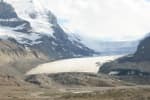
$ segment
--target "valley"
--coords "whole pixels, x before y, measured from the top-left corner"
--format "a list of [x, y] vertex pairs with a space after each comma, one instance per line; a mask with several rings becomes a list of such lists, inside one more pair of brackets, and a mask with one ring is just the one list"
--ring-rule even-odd
[[[133, 27], [132, 31], [132, 21], [126, 21], [124, 17], [125, 12], [119, 11], [122, 15], [118, 18], [119, 14], [113, 11], [109, 15], [98, 15], [95, 19], [93, 16], [98, 14], [100, 7], [113, 5], [113, 1], [109, 2], [105, 2], [103, 6], [98, 5], [95, 1], [99, 1], [103, 4], [101, 0], [95, 0], [91, 2], [87, 0], [87, 3], [79, 2], [83, 0], [78, 0], [66, 2], [64, 9], [62, 5], [66, 0], [60, 2], [61, 14], [60, 14], [58, 14], [57, 8], [51, 11], [50, 8], [55, 8], [53, 5], [60, 4], [55, 0], [0, 0], [0, 100], [150, 100], [150, 37], [149, 33], [145, 36], [139, 34], [147, 32], [141, 30], [148, 28], [148, 25], [142, 29]], [[85, 15], [81, 19], [84, 21], [87, 17], [86, 23], [82, 23], [78, 16], [82, 15], [79, 8], [82, 7], [82, 14], [94, 2], [88, 13], [93, 12], [90, 16]], [[76, 29], [71, 32], [63, 27], [64, 24], [71, 29], [76, 26], [79, 26], [76, 28], [84, 28], [85, 37], [80, 30]], [[125, 0], [119, 0], [119, 2], [116, 1], [116, 5], [109, 8], [115, 9], [120, 2]], [[123, 9], [125, 4], [133, 5], [132, 2], [127, 1], [123, 3]], [[71, 9], [68, 13], [67, 3], [72, 4]], [[147, 8], [149, 7], [142, 7], [146, 5], [143, 0], [141, 4], [145, 5], [137, 7]], [[61, 13], [64, 16], [69, 19], [62, 19]], [[123, 14], [123, 23], [119, 20]], [[139, 33], [134, 33], [137, 28], [140, 30]], [[138, 12], [138, 9], [133, 9], [134, 13]], [[74, 26], [68, 23], [74, 21]], [[109, 22], [114, 17], [113, 23]], [[121, 26], [128, 23], [127, 27]], [[139, 13], [135, 15], [140, 15], [140, 19], [144, 15], [141, 16]], [[100, 14], [104, 11], [101, 8]], [[100, 19], [103, 22], [97, 23]], [[121, 9], [117, 7], [117, 12]], [[71, 16], [67, 15], [71, 11]], [[147, 18], [144, 22], [149, 22]], [[143, 23], [139, 27], [147, 24]], [[71, 18], [77, 14], [74, 19]], [[129, 16], [125, 17], [130, 20]], [[135, 35], [136, 39], [132, 39]], [[138, 22], [135, 19], [133, 22]], [[97, 9], [96, 12], [92, 10]], [[129, 13], [126, 15], [133, 15]], [[88, 28], [90, 24], [92, 27]], [[129, 5], [126, 8], [130, 8]], [[102, 31], [96, 31], [102, 29]], [[139, 1], [136, 2], [138, 5]], [[131, 8], [136, 8], [135, 6]], [[75, 10], [77, 6], [77, 11]]]

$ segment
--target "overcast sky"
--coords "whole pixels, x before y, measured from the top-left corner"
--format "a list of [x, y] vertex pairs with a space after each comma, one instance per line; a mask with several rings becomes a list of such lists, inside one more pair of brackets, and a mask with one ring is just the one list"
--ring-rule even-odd
[[[75, 33], [78, 33], [83, 34], [90, 37], [104, 39], [126, 40], [132, 40], [137, 39], [141, 37], [147, 33], [150, 32], [150, 0], [47, 0], [50, 2], [46, 2], [46, 7], [50, 9], [59, 19], [59, 23], [60, 23], [71, 31]], [[45, 3], [40, 2], [40, 4], [45, 6]], [[40, 0], [43, 1], [45, 0]]]

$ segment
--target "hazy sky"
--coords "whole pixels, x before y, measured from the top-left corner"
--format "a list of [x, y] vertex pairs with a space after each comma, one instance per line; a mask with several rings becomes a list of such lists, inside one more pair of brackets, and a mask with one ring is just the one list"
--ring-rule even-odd
[[43, 5], [51, 10], [59, 19], [60, 23], [71, 31], [77, 33], [81, 33], [87, 36], [95, 38], [112, 39], [112, 38], [118, 40], [129, 40], [136, 39], [141, 37], [147, 33], [150, 32], [150, 0], [48, 0], [49, 2], [44, 3], [43, 0], [39, 0], [40, 4]]

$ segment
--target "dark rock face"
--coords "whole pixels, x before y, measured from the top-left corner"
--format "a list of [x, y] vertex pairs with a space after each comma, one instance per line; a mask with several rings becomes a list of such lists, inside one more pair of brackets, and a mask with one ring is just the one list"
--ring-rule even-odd
[[[20, 34], [29, 34], [34, 33], [39, 34], [40, 38], [34, 41], [35, 42], [40, 42], [37, 44], [32, 44], [33, 41], [32, 41], [27, 38], [23, 38], [24, 41], [27, 41], [27, 44], [26, 42], [23, 44], [18, 43], [18, 45], [22, 45], [21, 46], [30, 48], [32, 50], [37, 50], [37, 51], [42, 53], [47, 56], [51, 59], [58, 59], [67, 58], [78, 57], [87, 56], [91, 56], [96, 53], [95, 52], [87, 47], [80, 43], [80, 41], [70, 40], [69, 37], [59, 25], [58, 26], [57, 19], [50, 11], [44, 13], [47, 15], [48, 21], [52, 26], [53, 32], [53, 36], [48, 36], [40, 33], [34, 32], [33, 31], [31, 26], [29, 22], [18, 17], [17, 13], [16, 13], [14, 8], [11, 5], [4, 2], [0, 2], [0, 26], [5, 27], [9, 27], [13, 29], [13, 31], [19, 32], [23, 32]], [[37, 15], [33, 14], [29, 16], [36, 19], [36, 16]], [[16, 40], [12, 38], [10, 41], [14, 42]]]
[[[9, 4], [2, 2], [0, 2], [0, 19], [4, 19], [17, 18], [18, 17], [16, 13], [14, 12], [14, 8]], [[6, 14], [6, 12], [7, 12], [7, 13]]]
[[77, 57], [88, 56], [92, 56], [95, 52], [92, 50], [86, 47], [80, 43], [76, 41], [70, 41], [68, 37], [64, 31], [58, 26], [57, 27], [53, 27], [55, 34], [54, 32], [54, 36], [57, 38], [49, 37], [43, 35], [39, 41], [43, 41], [41, 43], [37, 44], [31, 46], [31, 48], [33, 48], [37, 49], [45, 54], [48, 54], [49, 56], [49, 57], [57, 59], [57, 58], [60, 59], [64, 58]]
[[138, 48], [135, 54], [135, 59], [142, 61], [148, 60], [149, 62], [150, 60], [150, 37], [147, 37], [143, 40], [142, 40], [138, 47]]
[[16, 13], [14, 9], [11, 5], [4, 2], [0, 2], [0, 24], [1, 26], [5, 26], [15, 28], [21, 26], [21, 29], [17, 29], [14, 31], [25, 32], [29, 32], [31, 29], [30, 23], [26, 21], [19, 18]]
[[[149, 36], [147, 37], [141, 41], [138, 47], [136, 52], [132, 55], [130, 55], [117, 59], [117, 60], [105, 63], [99, 70], [99, 73], [111, 74], [113, 72], [117, 72], [113, 75], [118, 76], [119, 76], [119, 78], [124, 80], [124, 79], [128, 81], [129, 78], [129, 81], [133, 82], [137, 83], [135, 82], [142, 83], [138, 81], [140, 79], [138, 79], [139, 77], [145, 79], [147, 79], [144, 77], [149, 77], [150, 75], [150, 65], [149, 67], [150, 63], [150, 36]], [[145, 84], [147, 84], [145, 80], [144, 83]], [[146, 80], [150, 81], [149, 78]], [[131, 77], [132, 79], [134, 81], [131, 81]], [[132, 78], [132, 77], [136, 77], [137, 78]], [[148, 83], [149, 85], [149, 82]]]

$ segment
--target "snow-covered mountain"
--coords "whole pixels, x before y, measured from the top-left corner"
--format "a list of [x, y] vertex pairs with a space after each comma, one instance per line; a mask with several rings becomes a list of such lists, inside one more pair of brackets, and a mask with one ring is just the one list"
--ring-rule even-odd
[[17, 44], [17, 45], [21, 45], [24, 49], [29, 50], [27, 51], [35, 50], [41, 53], [42, 53], [52, 59], [68, 58], [73, 57], [90, 56], [94, 54], [95, 54], [95, 52], [84, 45], [75, 37], [73, 37], [65, 32], [59, 25], [57, 22], [57, 19], [49, 10], [42, 6], [40, 4], [37, 0], [5, 0], [4, 2], [0, 2], [0, 39], [4, 41], [5, 40], [10, 41]]

